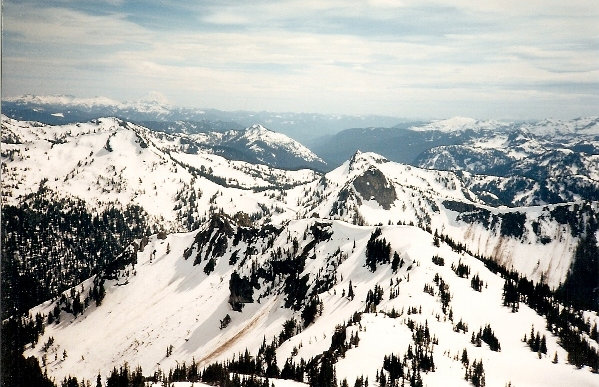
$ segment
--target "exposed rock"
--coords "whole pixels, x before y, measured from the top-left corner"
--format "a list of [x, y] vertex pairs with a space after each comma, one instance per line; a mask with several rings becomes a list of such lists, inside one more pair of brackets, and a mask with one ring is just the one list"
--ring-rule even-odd
[[397, 199], [397, 196], [394, 187], [389, 182], [381, 171], [375, 167], [371, 167], [361, 175], [354, 179], [353, 184], [357, 192], [362, 196], [363, 200], [367, 200], [374, 199], [382, 207], [387, 210], [391, 208], [391, 204]]

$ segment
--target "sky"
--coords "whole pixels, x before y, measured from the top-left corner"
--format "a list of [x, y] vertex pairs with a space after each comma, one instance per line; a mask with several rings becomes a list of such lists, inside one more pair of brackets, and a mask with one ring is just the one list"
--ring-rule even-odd
[[378, 114], [411, 118], [442, 118], [456, 116], [503, 119], [570, 118], [599, 114], [599, 3], [595, 0], [513, 0], [489, 1], [471, 0], [439, 1], [393, 0], [347, 1], [329, 0], [231, 1], [21, 0], [3, 0], [2, 63], [2, 98], [26, 94], [45, 95], [65, 94], [85, 98], [101, 96], [120, 101], [155, 99], [176, 106], [239, 110], [304, 112], [350, 114]]

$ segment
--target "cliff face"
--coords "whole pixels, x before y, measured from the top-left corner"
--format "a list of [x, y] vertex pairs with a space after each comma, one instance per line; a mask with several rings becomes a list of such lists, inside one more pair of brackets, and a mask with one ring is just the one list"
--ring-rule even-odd
[[357, 192], [361, 195], [364, 200], [374, 199], [382, 207], [387, 210], [391, 209], [391, 205], [397, 198], [397, 196], [394, 188], [379, 169], [372, 167], [354, 179], [353, 184]]

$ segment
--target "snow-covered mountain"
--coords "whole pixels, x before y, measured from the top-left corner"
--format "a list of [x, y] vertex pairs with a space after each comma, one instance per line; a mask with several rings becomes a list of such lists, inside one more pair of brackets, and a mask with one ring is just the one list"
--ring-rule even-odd
[[439, 146], [460, 144], [469, 139], [487, 132], [503, 132], [511, 129], [517, 124], [490, 120], [480, 120], [464, 117], [454, 117], [445, 120], [404, 122], [390, 127], [366, 127], [346, 129], [337, 133], [333, 136], [313, 142], [311, 148], [318, 154], [331, 166], [337, 165], [346, 160], [358, 149], [378, 153], [393, 161], [415, 165], [414, 162], [421, 153]]
[[470, 130], [477, 131], [498, 130], [510, 128], [511, 124], [492, 120], [477, 120], [473, 118], [463, 117], [452, 117], [452, 118], [441, 120], [436, 120], [424, 125], [413, 126], [409, 129], [416, 131], [436, 131], [448, 133], [459, 132]]
[[[124, 206], [131, 203], [139, 205], [165, 227], [172, 230], [191, 229], [213, 212], [221, 210], [231, 214], [241, 211], [267, 221], [278, 221], [292, 217], [296, 210], [294, 187], [319, 178], [317, 173], [308, 169], [293, 171], [277, 169], [264, 165], [226, 159], [216, 154], [199, 140], [189, 136], [160, 133], [114, 118], [103, 118], [92, 122], [53, 126], [4, 118], [2, 123], [3, 197], [6, 203], [18, 203], [19, 198], [38, 190], [41, 180], [49, 188], [64, 195], [81, 198], [95, 208], [104, 208], [115, 203]], [[287, 199], [279, 200], [274, 192], [282, 191], [290, 195]], [[287, 143], [281, 143], [277, 150], [282, 156], [284, 147], [295, 143], [291, 140]], [[298, 147], [289, 149], [290, 152], [306, 149]], [[293, 152], [291, 157], [304, 157]], [[273, 141], [269, 145], [278, 145]]]
[[[582, 213], [595, 214], [598, 208], [596, 202], [589, 208], [569, 204], [534, 207], [498, 208], [486, 203], [486, 196], [474, 191], [489, 183], [489, 177], [445, 171], [426, 170], [392, 162], [377, 154], [357, 152], [351, 159], [319, 180], [308, 184], [305, 189], [307, 193], [303, 208], [299, 213], [299, 217], [308, 217], [315, 213], [318, 217], [338, 219], [357, 224], [412, 224], [444, 234], [463, 243], [474, 253], [491, 257], [506, 267], [513, 267], [530, 278], [538, 280], [542, 277], [552, 286], [556, 287], [565, 280], [579, 237], [580, 230], [584, 229], [587, 216]], [[570, 224], [555, 213], [563, 212], [579, 220], [581, 224]], [[497, 177], [495, 181], [497, 185], [509, 186], [510, 180]]]
[[[83, 111], [91, 111], [99, 109], [111, 109], [112, 112], [123, 111], [135, 112], [148, 114], [157, 117], [168, 115], [173, 108], [161, 95], [151, 95], [146, 98], [135, 101], [128, 101], [120, 102], [107, 97], [99, 96], [88, 98], [82, 98], [69, 95], [34, 95], [28, 94], [17, 97], [8, 97], [3, 99], [3, 103], [7, 103], [11, 106], [30, 107], [37, 110], [41, 113], [46, 109], [53, 107], [57, 109], [57, 113], [53, 114], [62, 114], [62, 118], [67, 118], [70, 113], [69, 109], [80, 109]], [[199, 110], [197, 114], [203, 114]], [[61, 116], [55, 115], [56, 118]]]
[[[248, 146], [263, 147], [274, 142], [287, 145], [278, 135], [261, 127], [255, 127], [243, 132], [229, 132], [224, 134], [183, 136], [158, 133], [112, 117], [88, 123], [50, 126], [7, 119], [3, 124], [3, 196], [6, 203], [18, 204], [22, 197], [38, 190], [42, 181], [44, 186], [63, 195], [83, 199], [91, 208], [102, 209], [116, 204], [124, 208], [128, 204], [138, 204], [166, 230], [194, 230], [214, 213], [223, 212], [232, 216], [239, 212], [247, 213], [257, 222], [280, 224], [292, 219], [314, 216], [337, 219], [357, 224], [412, 224], [445, 234], [466, 244], [470, 251], [492, 257], [507, 267], [514, 267], [534, 280], [542, 276], [554, 287], [565, 279], [584, 224], [573, 226], [550, 214], [558, 207], [566, 207], [575, 216], [581, 212], [570, 204], [532, 207], [542, 187], [533, 180], [519, 181], [512, 178], [422, 169], [392, 162], [377, 154], [356, 152], [351, 159], [325, 175], [309, 170], [288, 171], [251, 163], [224, 159], [201, 145], [226, 136], [236, 136]], [[292, 155], [297, 152], [307, 159], [314, 157], [306, 148], [289, 146], [286, 151]], [[509, 230], [502, 223], [516, 213], [516, 231]], [[507, 201], [527, 206], [503, 209], [496, 206]], [[562, 227], [572, 237], [563, 239]], [[590, 206], [590, 213], [596, 212], [596, 206]]]
[[331, 164], [331, 160], [340, 161], [349, 158], [355, 149], [368, 150], [381, 154], [391, 160], [428, 169], [455, 171], [466, 171], [476, 175], [488, 175], [487, 179], [469, 183], [469, 188], [489, 204], [510, 206], [554, 204], [570, 201], [599, 199], [598, 163], [599, 151], [599, 138], [597, 134], [597, 117], [567, 121], [545, 120], [533, 123], [504, 123], [457, 118], [430, 123], [390, 128], [371, 128], [347, 130], [337, 134], [334, 138], [315, 147], [315, 151]]
[[[517, 195], [510, 194], [502, 204], [532, 204], [555, 203], [577, 200], [599, 200], [599, 136], [592, 134], [597, 121], [589, 119], [569, 122], [557, 127], [550, 127], [541, 122], [536, 126], [528, 126], [508, 132], [487, 132], [456, 145], [439, 146], [424, 152], [415, 160], [415, 164], [425, 168], [441, 170], [461, 170], [473, 173], [505, 177], [511, 180], [516, 192], [529, 191], [529, 197], [525, 199], [515, 200]], [[486, 190], [501, 198], [501, 186], [494, 181]], [[576, 131], [573, 127], [581, 129]]]
[[[448, 119], [425, 122], [409, 122], [401, 123], [392, 127], [374, 127], [348, 129], [338, 133], [325, 144], [320, 144], [322, 148], [329, 147], [337, 143], [346, 148], [345, 152], [351, 152], [345, 156], [346, 160], [356, 148], [383, 154], [391, 160], [411, 163], [415, 157], [409, 152], [410, 159], [400, 159], [407, 148], [405, 142], [411, 147], [428, 145], [425, 150], [441, 145], [457, 145], [469, 140], [474, 140], [480, 137], [484, 138], [490, 134], [502, 135], [515, 131], [525, 132], [532, 136], [554, 138], [571, 135], [592, 136], [597, 136], [597, 117], [587, 117], [570, 120], [555, 120], [549, 119], [537, 121], [521, 122], [516, 122], [489, 120], [480, 120], [464, 117], [454, 117]], [[391, 153], [392, 147], [396, 148], [396, 153]], [[335, 149], [328, 152], [334, 155]]]
[[[280, 228], [243, 228], [226, 217], [216, 217], [199, 230], [191, 233], [170, 235], [164, 239], [153, 238], [137, 252], [135, 264], [125, 266], [115, 276], [104, 283], [106, 294], [99, 306], [92, 305], [76, 317], [60, 309], [66, 299], [47, 302], [32, 310], [33, 314], [59, 312], [36, 344], [24, 354], [37, 356], [59, 380], [68, 375], [78, 375], [94, 380], [99, 370], [109, 370], [116, 364], [140, 365], [146, 374], [165, 372], [193, 359], [199, 368], [235, 357], [241, 360], [245, 351], [272, 369], [284, 370], [286, 363], [310, 364], [327, 352], [334, 360], [337, 380], [352, 383], [361, 376], [378, 386], [377, 375], [383, 372], [387, 380], [400, 374], [409, 383], [409, 372], [421, 379], [424, 385], [469, 385], [463, 374], [475, 374], [473, 362], [482, 362], [485, 385], [597, 385], [599, 377], [585, 369], [578, 369], [566, 363], [568, 356], [544, 318], [522, 303], [517, 310], [504, 305], [502, 294], [506, 280], [490, 271], [483, 263], [466, 253], [458, 253], [443, 242], [437, 247], [431, 234], [412, 226], [385, 226], [379, 235], [372, 226], [360, 226], [317, 218], [293, 221]], [[375, 239], [389, 241], [390, 254], [372, 268], [367, 245]], [[532, 330], [543, 338], [543, 350], [532, 352], [524, 339]], [[94, 286], [91, 278], [75, 290], [83, 297]], [[393, 369], [384, 359], [396, 355], [400, 364]], [[272, 371], [274, 385], [284, 385], [279, 371]], [[592, 324], [599, 323], [596, 313], [587, 313], [585, 318]], [[401, 365], [405, 355], [415, 357], [416, 365], [410, 361]], [[265, 355], [265, 345], [272, 346], [273, 354]], [[99, 327], [105, 327], [107, 334], [94, 334]], [[435, 364], [424, 363], [423, 354]], [[306, 311], [315, 303], [313, 314]]]
[[[464, 168], [453, 170], [428, 169], [394, 162], [376, 153], [356, 151], [351, 158], [326, 174], [307, 169], [293, 171], [264, 165], [280, 161], [281, 154], [318, 162], [317, 156], [289, 138], [257, 125], [242, 131], [203, 134], [161, 133], [114, 117], [57, 126], [2, 117], [3, 268], [3, 288], [31, 303], [36, 293], [14, 288], [38, 283], [50, 296], [29, 311], [31, 319], [18, 320], [35, 332], [24, 344], [24, 356], [34, 356], [57, 382], [70, 375], [106, 382], [114, 367], [141, 367], [152, 380], [197, 381], [203, 369], [202, 382], [222, 385], [224, 379], [242, 374], [266, 378], [277, 386], [290, 386], [363, 385], [366, 377], [371, 385], [597, 385], [599, 362], [599, 300], [597, 293], [599, 201], [588, 199], [582, 185], [562, 189], [554, 204], [536, 204], [545, 181], [531, 177], [476, 174]], [[551, 140], [541, 140], [528, 130], [486, 131], [470, 144], [473, 152], [506, 147], [496, 158], [542, 156]], [[222, 157], [217, 148], [234, 143], [264, 157], [259, 164]], [[586, 155], [584, 167], [567, 175], [594, 180], [593, 156]]]
[[191, 137], [198, 142], [212, 147], [215, 151], [226, 153], [226, 149], [231, 149], [244, 157], [246, 161], [261, 163], [281, 168], [294, 169], [300, 167], [308, 167], [319, 170], [326, 168], [326, 163], [319, 157], [307, 148], [298, 142], [283, 134], [274, 132], [258, 124], [256, 124], [244, 130], [230, 131], [223, 133], [213, 132], [196, 134]]
[[[105, 97], [81, 98], [69, 95], [48, 95], [44, 96], [32, 95], [22, 95], [24, 96], [2, 98], [2, 113], [14, 119], [33, 121], [38, 121], [53, 125], [81, 122], [108, 116], [116, 116], [140, 121], [144, 120], [169, 120], [173, 107], [161, 98], [147, 98], [136, 101], [121, 102]], [[192, 116], [197, 120], [203, 120], [203, 111], [197, 109]]]
[[49, 105], [82, 106], [88, 108], [95, 106], [116, 106], [121, 105], [125, 106], [128, 105], [106, 97], [80, 98], [76, 98], [75, 96], [67, 95], [53, 95], [41, 96], [28, 94], [18, 97], [8, 97], [4, 99], [5, 102], [14, 103], [18, 103], [24, 105], [28, 104], [35, 105]]
[[522, 130], [526, 130], [536, 135], [547, 136], [555, 136], [576, 134], [581, 135], [590, 135], [595, 136], [599, 135], [599, 117], [595, 116], [596, 117], [581, 117], [569, 121], [550, 119], [541, 120], [541, 121], [533, 123], [528, 123], [521, 126]]

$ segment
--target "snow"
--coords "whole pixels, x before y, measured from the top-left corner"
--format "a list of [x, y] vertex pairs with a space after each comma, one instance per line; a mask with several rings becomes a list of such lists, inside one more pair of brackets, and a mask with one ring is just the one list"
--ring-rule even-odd
[[134, 109], [140, 112], [149, 112], [165, 114], [169, 112], [169, 110], [164, 99], [160, 98], [155, 95], [150, 95], [149, 98], [145, 98], [137, 101], [121, 102], [105, 97], [80, 98], [68, 95], [48, 95], [44, 96], [30, 95], [23, 95], [23, 96], [3, 98], [5, 101], [14, 102], [21, 104], [46, 105], [59, 105], [79, 107], [90, 109], [96, 107], [113, 107], [121, 109]]
[[[348, 351], [345, 357], [338, 362], [336, 367], [337, 373], [347, 379], [350, 384], [357, 378], [363, 375], [369, 377], [369, 380], [374, 381], [375, 376], [364, 371], [380, 369], [383, 363], [384, 356], [394, 353], [404, 352], [408, 345], [412, 342], [411, 337], [411, 331], [407, 326], [396, 319], [390, 318], [382, 314], [364, 314], [361, 322], [363, 329], [357, 330], [360, 338], [360, 342], [359, 347]], [[362, 366], [357, 367], [358, 363]]]
[[25, 104], [48, 105], [70, 105], [90, 107], [95, 106], [109, 106], [118, 105], [119, 102], [105, 97], [83, 98], [77, 98], [73, 96], [65, 95], [49, 95], [45, 96], [27, 95], [17, 97], [12, 97], [4, 98], [4, 100], [12, 102], [17, 102]]
[[[360, 338], [359, 345], [350, 349], [336, 364], [338, 381], [346, 377], [351, 385], [357, 376], [366, 375], [372, 383], [385, 355], [403, 355], [412, 340], [406, 321], [408, 317], [418, 324], [426, 324], [439, 343], [434, 348], [435, 371], [423, 375], [424, 385], [467, 385], [463, 378], [464, 370], [459, 360], [462, 349], [467, 348], [469, 359], [483, 360], [488, 386], [521, 385], [557, 386], [566, 385], [595, 386], [599, 381], [599, 376], [586, 369], [578, 369], [564, 362], [567, 356], [554, 337], [545, 330], [545, 320], [523, 304], [516, 314], [502, 305], [503, 279], [487, 270], [481, 262], [466, 254], [457, 254], [445, 245], [434, 247], [431, 234], [412, 226], [384, 226], [382, 235], [406, 262], [396, 274], [392, 272], [389, 265], [379, 265], [373, 274], [365, 266], [365, 245], [374, 228], [357, 226], [334, 220], [331, 225], [332, 237], [314, 247], [316, 258], [309, 261], [302, 274], [316, 275], [331, 268], [330, 258], [338, 248], [348, 256], [336, 268], [337, 284], [319, 295], [324, 304], [322, 315], [313, 324], [281, 345], [276, 354], [280, 368], [296, 347], [295, 361], [308, 360], [328, 349], [335, 326], [347, 322], [354, 312], [363, 310], [366, 293], [378, 283], [384, 290], [384, 298], [377, 311], [404, 311], [401, 316], [392, 319], [381, 313], [364, 313], [360, 324], [348, 326], [348, 335], [357, 332]], [[213, 362], [227, 359], [248, 348], [254, 355], [264, 339], [268, 343], [281, 331], [283, 322], [294, 316], [299, 320], [299, 315], [283, 307], [283, 297], [277, 293], [264, 295], [265, 283], [254, 295], [262, 295], [259, 303], [247, 304], [241, 313], [232, 311], [228, 304], [228, 279], [233, 269], [245, 276], [252, 263], [229, 265], [228, 259], [234, 249], [229, 248], [223, 257], [219, 258], [214, 272], [207, 276], [202, 270], [204, 263], [193, 267], [194, 251], [187, 261], [181, 255], [195, 238], [193, 233], [171, 234], [164, 240], [150, 238], [150, 243], [138, 256], [138, 263], [118, 280], [108, 282], [106, 296], [101, 306], [93, 306], [76, 319], [63, 311], [60, 324], [47, 327], [37, 346], [26, 350], [26, 355], [43, 356], [41, 348], [51, 335], [56, 340], [49, 353], [68, 351], [65, 361], [48, 356], [48, 373], [59, 380], [67, 373], [93, 379], [99, 370], [105, 370], [103, 376], [114, 366], [126, 361], [132, 366], [141, 365], [147, 375], [159, 368], [166, 371], [178, 362], [196, 360], [201, 367]], [[443, 315], [438, 298], [422, 291], [424, 285], [432, 283], [436, 272], [447, 283], [452, 296], [450, 304], [454, 316], [453, 323]], [[300, 236], [316, 219], [291, 221], [273, 244], [272, 249], [289, 248], [288, 234], [306, 244]], [[501, 343], [501, 352], [490, 351], [486, 344], [478, 348], [470, 343], [470, 334], [489, 323]], [[547, 337], [548, 352], [539, 359], [520, 339], [530, 332], [531, 325]], [[471, 289], [469, 279], [459, 278], [450, 268], [459, 261], [468, 265], [472, 275], [478, 274], [485, 284], [481, 293]], [[454, 332], [453, 325], [461, 319], [469, 326], [467, 334]], [[356, 297], [352, 301], [341, 295], [352, 280]], [[227, 328], [219, 330], [219, 322], [228, 313], [233, 320]], [[437, 266], [430, 261], [433, 254], [445, 257], [445, 266]], [[250, 259], [262, 265], [269, 256], [268, 251]], [[48, 312], [54, 306], [49, 301], [31, 312]], [[273, 380], [276, 386], [300, 386], [296, 382]], [[109, 327], [109, 335], [90, 334], [99, 327]], [[406, 315], [407, 307], [421, 308], [421, 313]], [[400, 292], [397, 298], [389, 299], [391, 288]], [[173, 354], [167, 358], [164, 351], [173, 344]], [[558, 353], [559, 364], [552, 364], [553, 354]], [[275, 281], [273, 289], [279, 288]]]
[[[565, 279], [578, 238], [572, 237], [568, 231], [563, 232], [542, 207], [493, 208], [476, 201], [477, 195], [467, 190], [463, 180], [451, 172], [427, 170], [391, 162], [378, 154], [357, 152], [351, 160], [325, 175], [328, 186], [314, 201], [306, 204], [310, 210], [300, 211], [301, 216], [310, 216], [314, 211], [322, 217], [331, 216], [336, 219], [352, 221], [356, 212], [363, 218], [366, 224], [374, 225], [378, 224], [417, 223], [419, 219], [425, 219], [428, 226], [456, 240], [464, 241], [471, 251], [494, 259], [507, 267], [512, 267], [537, 282], [542, 276], [551, 287], [556, 287]], [[496, 215], [512, 211], [525, 213], [530, 224], [534, 219], [540, 223], [543, 234], [553, 240], [546, 244], [540, 243], [529, 225], [523, 239], [500, 236], [498, 230], [489, 230], [479, 223], [471, 224], [456, 220], [458, 213], [447, 210], [443, 204], [444, 199], [467, 203], [473, 203], [472, 197], [478, 207]], [[360, 204], [349, 198], [344, 203], [345, 212], [340, 215], [329, 215], [341, 189], [353, 190], [352, 180], [373, 166], [382, 171], [395, 190], [397, 198], [389, 210], [384, 210], [376, 201], [363, 198]], [[525, 190], [520, 196], [525, 197], [529, 194]], [[487, 177], [481, 177], [482, 183]]]
[[[311, 240], [302, 236], [316, 222], [330, 223], [331, 237], [313, 247], [314, 258], [308, 258], [302, 275], [310, 275], [310, 286], [327, 273], [337, 280], [332, 288], [318, 294], [323, 303], [322, 314], [314, 323], [276, 349], [279, 368], [296, 349], [295, 361], [307, 360], [329, 349], [335, 326], [346, 322], [356, 313], [364, 310], [367, 292], [378, 284], [384, 289], [384, 298], [375, 313], [363, 313], [361, 323], [346, 328], [360, 336], [360, 343], [336, 363], [338, 381], [347, 378], [351, 386], [356, 377], [364, 374], [372, 383], [385, 355], [405, 353], [412, 336], [406, 325], [407, 318], [427, 325], [440, 342], [434, 348], [435, 371], [422, 376], [426, 385], [467, 385], [462, 364], [453, 358], [466, 348], [470, 359], [483, 360], [488, 385], [599, 386], [599, 376], [565, 363], [566, 353], [546, 328], [546, 320], [522, 304], [517, 314], [502, 306], [503, 279], [488, 271], [481, 262], [467, 254], [457, 254], [444, 244], [435, 248], [432, 235], [421, 228], [429, 227], [464, 243], [474, 253], [485, 255], [534, 279], [544, 278], [551, 287], [564, 280], [578, 239], [546, 215], [553, 207], [494, 208], [483, 204], [465, 183], [473, 175], [423, 169], [395, 163], [377, 154], [357, 152], [351, 159], [324, 176], [310, 170], [288, 171], [223, 158], [208, 152], [184, 153], [179, 137], [156, 133], [111, 117], [92, 122], [57, 126], [3, 119], [2, 137], [17, 136], [22, 144], [3, 144], [3, 148], [17, 151], [14, 161], [3, 154], [3, 195], [10, 204], [38, 188], [42, 176], [49, 179], [46, 184], [62, 194], [80, 197], [95, 211], [114, 202], [139, 204], [158, 221], [170, 226], [170, 230], [182, 230], [174, 210], [178, 191], [201, 192], [193, 210], [208, 218], [210, 206], [231, 216], [238, 211], [254, 214], [265, 206], [273, 211], [269, 218], [256, 221], [256, 226], [269, 221], [284, 229], [273, 241], [258, 240], [246, 260], [230, 265], [231, 254], [246, 251], [246, 241], [234, 246], [230, 237], [225, 252], [210, 275], [205, 275], [206, 252], [193, 249], [188, 260], [182, 258], [199, 231], [169, 234], [164, 241], [153, 235], [144, 250], [139, 252], [137, 264], [121, 272], [118, 279], [106, 282], [106, 296], [101, 306], [91, 306], [77, 319], [63, 310], [60, 323], [48, 326], [36, 346], [26, 348], [25, 356], [47, 357], [48, 373], [59, 381], [67, 374], [94, 380], [99, 370], [103, 376], [126, 360], [132, 368], [140, 364], [147, 376], [159, 368], [166, 372], [178, 362], [196, 360], [201, 367], [231, 358], [247, 348], [254, 355], [261, 344], [279, 335], [285, 321], [293, 317], [301, 321], [300, 313], [285, 308], [280, 277], [255, 289], [254, 302], [245, 306], [242, 312], [234, 312], [228, 304], [230, 275], [233, 271], [248, 276], [253, 266], [267, 265], [272, 251], [291, 249], [290, 242], [296, 237], [302, 250]], [[459, 201], [498, 214], [517, 211], [527, 215], [526, 234], [520, 239], [505, 237], [478, 224], [468, 224], [457, 219], [458, 213], [443, 206], [445, 200]], [[382, 235], [406, 263], [396, 274], [388, 265], [380, 265], [373, 274], [365, 266], [365, 246], [377, 224], [382, 224]], [[387, 211], [373, 198], [360, 198], [352, 182], [370, 168], [379, 169], [398, 197]], [[444, 317], [438, 298], [423, 292], [424, 284], [431, 284], [437, 272], [449, 286], [454, 323]], [[501, 344], [501, 352], [490, 351], [488, 346], [474, 347], [470, 342], [470, 333], [490, 323]], [[547, 337], [548, 353], [539, 359], [520, 339], [533, 326]], [[469, 280], [456, 277], [450, 267], [462, 261], [487, 284], [480, 293], [471, 289]], [[245, 131], [250, 140], [284, 144], [286, 139], [258, 125]], [[331, 208], [343, 189], [356, 194], [343, 202], [342, 212], [334, 215]], [[538, 242], [530, 224], [537, 219], [542, 234], [552, 238], [546, 245]], [[467, 127], [472, 119], [454, 119], [442, 124], [446, 128]], [[481, 143], [482, 148], [493, 149], [506, 140], [502, 135]], [[55, 306], [51, 299], [30, 311], [47, 314]], [[227, 180], [222, 185], [192, 171], [203, 168], [213, 176]], [[454, 332], [453, 326], [460, 318], [470, 326], [467, 334]], [[342, 295], [352, 280], [356, 297], [352, 301]], [[275, 386], [299, 386], [304, 384], [274, 379]], [[219, 322], [228, 313], [232, 324], [219, 330]], [[445, 267], [431, 263], [434, 255], [445, 257]], [[55, 343], [46, 354], [41, 347], [53, 336]], [[405, 312], [395, 319], [384, 315], [392, 309]], [[422, 313], [407, 315], [407, 307], [422, 307]], [[358, 215], [365, 225], [349, 224]], [[585, 317], [599, 322], [597, 315], [587, 312]], [[67, 350], [67, 359], [51, 356]], [[389, 299], [391, 289], [400, 293], [397, 298]], [[166, 348], [173, 345], [173, 354], [166, 358]], [[559, 364], [552, 364], [553, 354], [558, 353]], [[86, 280], [82, 287], [89, 289], [92, 279]], [[96, 334], [100, 326], [110, 331]], [[424, 227], [396, 224], [410, 222]], [[200, 265], [192, 265], [199, 255]]]
[[303, 160], [307, 163], [316, 162], [326, 164], [323, 160], [303, 145], [284, 134], [272, 131], [259, 124], [255, 124], [243, 130], [233, 130], [222, 133], [215, 132], [194, 134], [189, 137], [206, 144], [215, 145], [225, 144], [229, 142], [236, 143], [246, 143], [248, 148], [253, 150], [258, 155], [263, 154], [268, 151], [275, 150], [275, 151], [284, 150], [289, 154]]
[[248, 128], [245, 132], [244, 137], [249, 140], [249, 144], [256, 144], [256, 142], [263, 142], [273, 147], [283, 147], [288, 149], [295, 155], [309, 161], [319, 161], [324, 163], [324, 161], [311, 151], [300, 143], [281, 133], [278, 133], [267, 129], [261, 125], [255, 124]]
[[592, 135], [599, 135], [599, 117], [595, 116], [596, 117], [587, 117], [574, 119], [569, 121], [553, 119], [547, 119], [537, 122], [523, 125], [522, 128], [534, 134], [542, 136], [555, 136], [575, 134]]
[[463, 117], [454, 117], [448, 119], [433, 121], [430, 123], [420, 126], [416, 126], [410, 127], [410, 130], [419, 131], [439, 131], [447, 133], [458, 132], [469, 130], [496, 130], [506, 126], [509, 124], [496, 121], [480, 121], [473, 118]]
[[[507, 184], [507, 179], [474, 176], [464, 173], [461, 178], [450, 172], [427, 170], [391, 162], [378, 154], [357, 152], [351, 159], [324, 176], [327, 188], [320, 185], [322, 175], [310, 170], [288, 171], [227, 159], [201, 150], [193, 154], [182, 151], [179, 137], [156, 133], [142, 127], [111, 118], [104, 118], [93, 122], [55, 126], [13, 120], [3, 117], [2, 138], [17, 137], [22, 144], [3, 144], [3, 150], [16, 152], [12, 158], [4, 157], [3, 196], [6, 203], [18, 203], [19, 198], [37, 190], [42, 176], [48, 179], [46, 185], [63, 195], [72, 195], [81, 198], [96, 212], [114, 203], [124, 206], [131, 203], [142, 206], [155, 220], [169, 230], [185, 230], [174, 208], [182, 203], [176, 200], [177, 192], [188, 192], [192, 183], [198, 197], [193, 210], [198, 218], [209, 216], [211, 206], [233, 216], [238, 210], [248, 214], [261, 213], [265, 207], [271, 213], [257, 222], [269, 221], [279, 225], [296, 218], [309, 217], [315, 214], [351, 222], [357, 214], [368, 224], [427, 223], [430, 227], [458, 240], [464, 240], [471, 251], [492, 257], [508, 266], [512, 266], [536, 281], [543, 276], [553, 288], [565, 279], [577, 240], [547, 219], [539, 219], [544, 235], [553, 239], [552, 243], [542, 245], [530, 229], [524, 239], [505, 238], [479, 224], [469, 225], [455, 220], [457, 215], [446, 210], [441, 202], [448, 200], [472, 203], [496, 215], [506, 210], [484, 206], [468, 188], [468, 182], [477, 181], [483, 184]], [[387, 211], [371, 198], [365, 198], [359, 203], [350, 198], [343, 204], [343, 212], [337, 215], [330, 213], [342, 189], [354, 191], [352, 181], [370, 168], [380, 169], [398, 197]], [[222, 178], [229, 187], [200, 176], [194, 178], [191, 170], [186, 165], [211, 172], [212, 176]], [[531, 206], [514, 209], [525, 213], [531, 221], [543, 215]], [[489, 148], [499, 145], [506, 136], [497, 136], [482, 144]], [[526, 201], [533, 191], [523, 191], [516, 199]], [[149, 145], [145, 148], [140, 147], [140, 138]], [[261, 127], [254, 127], [254, 131], [269, 132]], [[105, 148], [107, 142], [111, 145], [112, 153]]]
[[588, 135], [599, 135], [599, 117], [595, 116], [578, 118], [571, 120], [546, 119], [538, 121], [519, 123], [490, 120], [477, 120], [473, 118], [463, 117], [458, 116], [446, 119], [433, 121], [425, 125], [409, 127], [413, 131], [427, 131], [431, 130], [444, 132], [446, 133], [459, 132], [467, 130], [486, 131], [498, 131], [519, 129], [540, 136], [557, 136], [577, 134]]
[[[308, 386], [307, 384], [289, 380], [270, 378], [268, 381], [276, 387], [297, 387]], [[206, 384], [199, 382], [192, 383], [190, 382], [174, 382], [169, 384], [169, 387], [213, 387], [212, 385]], [[154, 383], [149, 387], [167, 387], [161, 383]], [[258, 380], [263, 380], [262, 378], [258, 378]]]
[[[256, 188], [277, 188], [280, 183], [292, 186], [309, 183], [319, 177], [311, 170], [287, 171], [239, 161], [231, 161], [204, 151], [193, 154], [184, 153], [178, 147], [175, 137], [156, 133], [142, 127], [111, 118], [103, 118], [94, 122], [56, 126], [17, 121], [3, 117], [3, 139], [10, 133], [19, 138], [22, 144], [9, 144], [17, 153], [13, 160], [4, 157], [2, 161], [10, 165], [8, 172], [3, 174], [3, 197], [9, 203], [17, 203], [20, 198], [37, 190], [42, 176], [48, 179], [46, 185], [63, 195], [77, 196], [87, 202], [92, 210], [100, 210], [114, 203], [140, 205], [167, 229], [180, 230], [175, 210], [177, 193], [189, 190], [188, 186], [193, 183], [193, 187], [199, 194], [197, 211], [207, 217], [211, 198], [216, 195], [217, 204], [231, 215], [240, 210], [249, 214], [261, 211], [259, 203], [271, 208], [278, 206], [284, 212], [273, 214], [273, 221], [278, 222], [292, 217], [297, 210], [294, 196], [287, 196], [287, 203], [268, 196], [270, 191], [254, 192]], [[221, 177], [234, 187], [225, 187], [200, 176], [193, 180], [193, 173], [180, 163], [212, 171], [212, 176]], [[149, 145], [145, 148], [141, 147], [140, 139]], [[106, 149], [106, 143], [110, 144], [111, 152]]]

